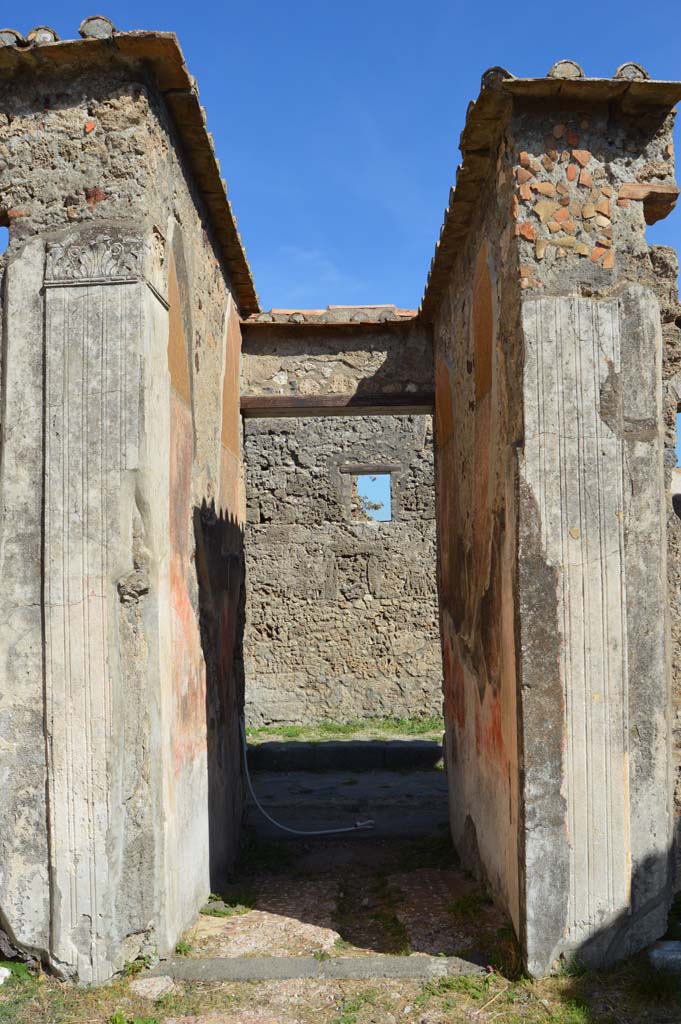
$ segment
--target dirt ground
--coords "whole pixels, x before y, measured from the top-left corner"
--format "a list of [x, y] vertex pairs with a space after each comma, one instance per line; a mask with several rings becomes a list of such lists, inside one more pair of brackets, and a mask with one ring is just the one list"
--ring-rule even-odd
[[290, 981], [247, 983], [178, 983], [177, 992], [153, 1003], [133, 995], [128, 977], [96, 990], [80, 989], [41, 976], [7, 982], [0, 990], [0, 1023], [5, 1024], [395, 1024], [402, 1021], [417, 1024], [545, 1024], [677, 1024], [681, 1019], [681, 991], [678, 980], [652, 973], [643, 960], [635, 960], [611, 973], [558, 977], [535, 983], [493, 972], [481, 977], [453, 977], [427, 982], [375, 980], [370, 982]]
[[[430, 786], [425, 773], [396, 773], [391, 789], [382, 788], [380, 777], [356, 780], [356, 785], [336, 785], [328, 814], [341, 820], [368, 810], [383, 820], [383, 831], [349, 837], [271, 840], [262, 819], [250, 818], [252, 828], [234, 876], [213, 895], [196, 922], [178, 943], [174, 956], [194, 960], [209, 957], [304, 956], [322, 960], [389, 954], [401, 959], [453, 954], [471, 962], [482, 973], [440, 977], [428, 981], [376, 979], [371, 981], [303, 980], [244, 982], [176, 982], [162, 998], [144, 998], [135, 988], [156, 961], [144, 960], [128, 964], [122, 976], [95, 990], [60, 982], [25, 964], [11, 964], [12, 978], [0, 987], [0, 1024], [398, 1024], [681, 1024], [681, 979], [654, 972], [643, 955], [609, 972], [587, 973], [574, 968], [537, 983], [523, 977], [517, 944], [510, 924], [492, 902], [488, 890], [459, 867], [446, 829], [433, 824], [446, 819], [446, 797], [440, 773], [433, 772]], [[322, 775], [293, 789], [291, 776], [257, 781], [263, 799], [273, 813], [292, 814], [296, 809], [303, 820], [314, 821], [330, 800], [328, 780]], [[414, 837], [412, 809], [425, 806], [428, 834]], [[395, 833], [407, 821], [409, 839]], [[675, 926], [681, 938], [681, 917]]]
[[243, 868], [210, 904], [176, 949], [181, 956], [313, 955], [317, 958], [366, 956], [376, 952], [415, 957], [425, 954], [457, 954], [487, 968], [483, 974], [418, 981], [375, 980], [369, 981], [306, 980], [234, 983], [176, 982], [172, 992], [154, 1001], [134, 993], [134, 982], [145, 976], [146, 963], [129, 964], [124, 976], [99, 989], [85, 989], [57, 981], [22, 965], [13, 965], [14, 976], [0, 988], [0, 1024], [395, 1024], [399, 1021], [420, 1024], [622, 1024], [678, 1024], [681, 1020], [681, 981], [654, 972], [642, 956], [612, 971], [597, 974], [574, 971], [536, 983], [523, 978], [513, 933], [484, 888], [458, 868], [447, 836], [410, 840], [323, 840], [274, 843], [253, 838], [244, 851]]

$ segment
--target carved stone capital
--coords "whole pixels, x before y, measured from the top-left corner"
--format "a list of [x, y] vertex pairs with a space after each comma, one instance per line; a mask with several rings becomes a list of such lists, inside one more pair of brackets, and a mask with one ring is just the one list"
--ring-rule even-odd
[[116, 283], [136, 281], [142, 277], [142, 257], [143, 241], [138, 238], [113, 237], [104, 233], [87, 239], [79, 235], [47, 246], [45, 285], [72, 284], [82, 281], [102, 283]]

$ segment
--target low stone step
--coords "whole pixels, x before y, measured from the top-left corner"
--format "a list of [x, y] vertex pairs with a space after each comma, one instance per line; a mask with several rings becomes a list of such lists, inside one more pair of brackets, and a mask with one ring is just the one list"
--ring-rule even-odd
[[163, 960], [146, 976], [167, 976], [178, 980], [211, 982], [315, 979], [358, 980], [384, 978], [407, 979], [426, 979], [457, 975], [469, 975], [485, 973], [483, 966], [455, 957], [440, 957], [417, 954], [406, 956], [383, 954], [374, 954], [369, 956], [353, 958], [333, 957], [325, 960], [312, 957], [226, 957], [194, 959], [186, 957]]
[[269, 742], [248, 746], [249, 767], [254, 771], [358, 771], [427, 769], [435, 767], [442, 758], [442, 745], [434, 741], [418, 740], [349, 740], [345, 741], [301, 742]]

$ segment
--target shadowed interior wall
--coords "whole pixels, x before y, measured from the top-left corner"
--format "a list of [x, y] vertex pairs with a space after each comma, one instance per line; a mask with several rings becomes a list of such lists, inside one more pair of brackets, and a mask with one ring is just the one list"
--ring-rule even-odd
[[[244, 445], [247, 480], [248, 521], [246, 537], [247, 575], [247, 623], [244, 643], [247, 715], [251, 724], [440, 714], [442, 700], [435, 575], [435, 537], [431, 416], [368, 416], [291, 419], [246, 419]], [[353, 470], [363, 466], [392, 471], [392, 522], [361, 521], [353, 509]]]
[[681, 888], [681, 496], [678, 492], [678, 484], [672, 477], [672, 472], [677, 465], [677, 414], [681, 409], [681, 307], [678, 296], [678, 281], [679, 265], [676, 250], [666, 246], [651, 246], [650, 255], [654, 274], [653, 278], [661, 310], [663, 345], [663, 405], [665, 436], [664, 456], [667, 523], [667, 555], [672, 705], [672, 764], [674, 788], [675, 834], [675, 889]]
[[516, 501], [512, 441], [518, 423], [513, 411], [513, 383], [508, 374], [516, 356], [513, 304], [502, 300], [503, 264], [499, 223], [507, 197], [503, 192], [487, 206], [485, 219], [473, 236], [451, 280], [435, 324], [436, 390], [436, 451], [441, 617], [445, 696], [446, 756], [450, 787], [450, 820], [454, 841], [467, 868], [486, 878], [518, 926], [518, 764], [514, 614]]

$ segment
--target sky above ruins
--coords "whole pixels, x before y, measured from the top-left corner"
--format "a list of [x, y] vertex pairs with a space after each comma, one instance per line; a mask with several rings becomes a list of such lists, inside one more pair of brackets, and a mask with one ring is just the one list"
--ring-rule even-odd
[[[481, 72], [498, 64], [517, 75], [542, 76], [559, 57], [576, 59], [590, 76], [610, 76], [625, 59], [641, 62], [655, 78], [681, 78], [681, 5], [678, 0], [659, 0], [650, 17], [632, 0], [606, 0], [595, 9], [522, 7], [499, 0], [464, 4], [449, 0], [353, 0], [322, 4], [308, 0], [262, 0], [254, 4], [209, 3], [181, 4], [176, 0], [115, 0], [100, 11], [69, 0], [28, 0], [4, 20], [25, 34], [37, 24], [49, 24], [64, 38], [77, 37], [77, 26], [86, 15], [105, 12], [120, 30], [151, 29], [176, 31], [190, 70], [197, 79], [263, 307], [317, 307], [332, 304], [394, 303], [408, 308], [419, 303], [459, 156], [457, 145], [469, 101], [478, 95]], [[651, 242], [681, 245], [681, 209], [648, 232]]]

